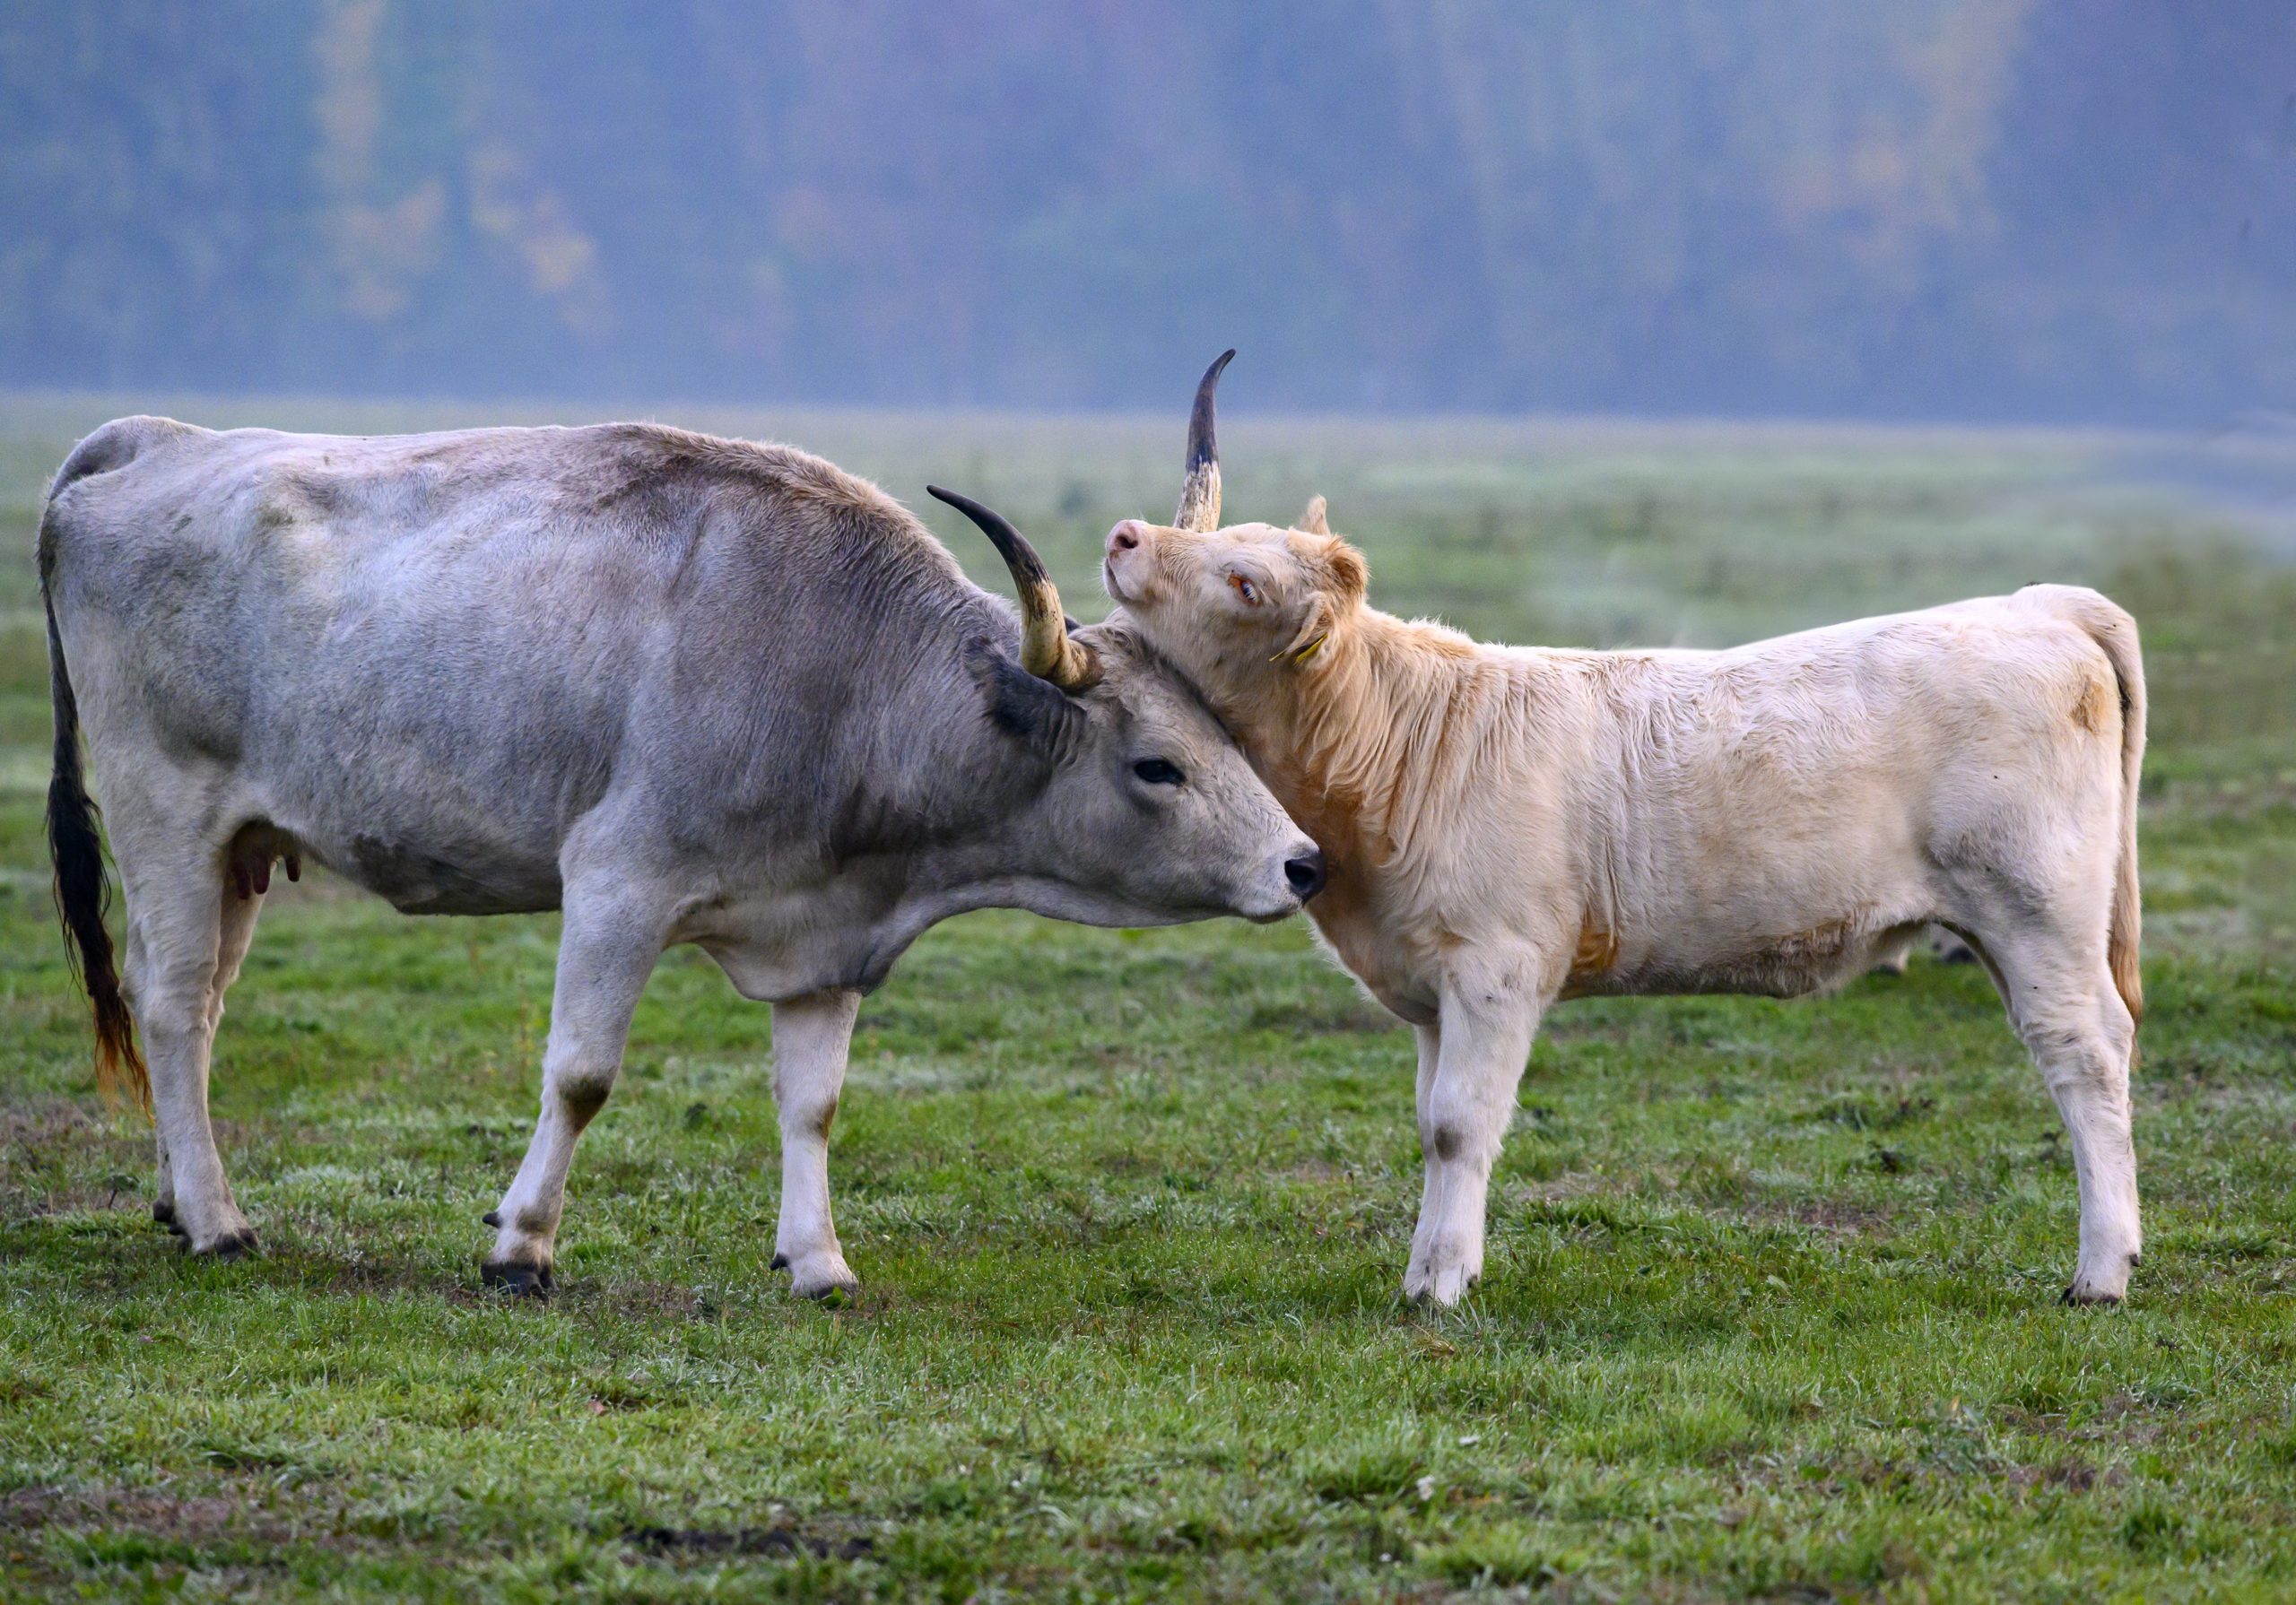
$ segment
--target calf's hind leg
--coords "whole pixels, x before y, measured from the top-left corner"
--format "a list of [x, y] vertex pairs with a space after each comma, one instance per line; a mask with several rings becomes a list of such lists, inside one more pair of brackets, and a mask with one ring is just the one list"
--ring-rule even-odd
[[1981, 948], [2012, 1019], [2059, 1110], [2072, 1144], [2079, 1193], [2079, 1251], [2075, 1272], [2063, 1297], [2067, 1303], [2118, 1303], [2141, 1252], [2142, 1233], [2133, 1144], [2129, 1076], [2135, 1023], [2113, 985], [2100, 943], [2068, 941], [2046, 925], [2026, 925], [2006, 935], [1980, 936]]
[[606, 1101], [618, 1075], [632, 1014], [663, 945], [665, 923], [657, 908], [627, 895], [578, 894], [569, 888], [544, 1059], [541, 1108], [535, 1132], [517, 1175], [486, 1223], [499, 1228], [495, 1245], [481, 1269], [484, 1282], [515, 1294], [541, 1296], [552, 1285], [555, 1236], [562, 1215], [565, 1185], [576, 1141]]

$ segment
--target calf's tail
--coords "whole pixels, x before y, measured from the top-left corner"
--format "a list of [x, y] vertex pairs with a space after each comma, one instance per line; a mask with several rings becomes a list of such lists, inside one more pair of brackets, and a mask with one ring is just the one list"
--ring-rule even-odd
[[91, 1003], [95, 1033], [95, 1067], [99, 1089], [108, 1099], [119, 1100], [123, 1088], [139, 1108], [151, 1112], [149, 1077], [120, 984], [105, 918], [111, 894], [96, 810], [84, 784], [78, 712], [57, 621], [53, 591], [57, 534], [56, 515], [52, 506], [39, 533], [39, 568], [48, 644], [54, 734], [53, 767], [47, 803], [46, 828], [54, 875], [54, 896], [67, 939], [67, 959]]
[[2137, 627], [2132, 615], [2102, 597], [2091, 594], [2092, 600], [2082, 612], [2080, 624], [2108, 656], [2117, 682], [2121, 713], [2121, 765], [2120, 836], [2108, 941], [2108, 960], [2114, 984], [2133, 1019], [2142, 1019], [2143, 997], [2139, 962], [2141, 914], [2137, 847], [2137, 821], [2142, 762], [2146, 738], [2146, 691]]

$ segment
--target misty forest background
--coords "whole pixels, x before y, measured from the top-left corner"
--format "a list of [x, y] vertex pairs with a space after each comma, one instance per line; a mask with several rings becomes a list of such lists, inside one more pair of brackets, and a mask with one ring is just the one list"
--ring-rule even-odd
[[973, 0], [829, 6], [733, 0], [620, 4], [358, 0], [0, 7], [0, 386], [1021, 406], [1168, 406], [1211, 351], [1248, 343], [1254, 405], [1328, 411], [1562, 410], [2221, 425], [2296, 397], [2296, 22], [2284, 0], [1895, 0], [1891, 4], [1163, 3], [1072, 6]]

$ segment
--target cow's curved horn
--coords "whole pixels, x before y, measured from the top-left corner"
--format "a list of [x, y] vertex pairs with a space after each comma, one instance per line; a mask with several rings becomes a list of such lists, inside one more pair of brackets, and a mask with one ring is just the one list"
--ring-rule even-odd
[[1231, 347], [1211, 364], [1200, 380], [1190, 419], [1183, 488], [1174, 523], [1178, 529], [1207, 533], [1219, 527], [1222, 495], [1215, 434], [1215, 392], [1222, 372], [1237, 352]]
[[927, 485], [927, 493], [962, 512], [984, 533], [999, 551], [1013, 577], [1023, 619], [1022, 667], [1065, 691], [1081, 691], [1097, 683], [1102, 676], [1096, 655], [1070, 638], [1058, 594], [1036, 551], [1008, 520], [974, 499], [935, 485]]

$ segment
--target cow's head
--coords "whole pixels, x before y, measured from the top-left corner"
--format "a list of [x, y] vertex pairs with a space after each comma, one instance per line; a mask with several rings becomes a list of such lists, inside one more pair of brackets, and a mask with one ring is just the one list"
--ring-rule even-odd
[[1253, 523], [1220, 527], [1221, 487], [1214, 429], [1214, 392], [1231, 351], [1212, 364], [1200, 384], [1191, 420], [1183, 493], [1171, 526], [1129, 518], [1116, 525], [1108, 536], [1103, 568], [1104, 587], [1123, 610], [1118, 616], [1205, 688], [1222, 708], [1241, 715], [1266, 694], [1270, 677], [1315, 672], [1332, 660], [1331, 647], [1352, 629], [1364, 605], [1368, 572], [1359, 552], [1328, 529], [1324, 499], [1316, 497], [1292, 527]]
[[1233, 914], [1265, 922], [1296, 913], [1325, 883], [1324, 855], [1274, 799], [1199, 693], [1135, 629], [1120, 621], [1074, 629], [1036, 552], [1008, 520], [968, 498], [932, 486], [931, 494], [964, 512], [994, 542], [1012, 573], [1023, 615], [1021, 661], [998, 664], [994, 717], [1047, 759], [1047, 781], [1021, 827], [1032, 836], [1033, 857], [1055, 865], [1057, 884], [1034, 888], [1025, 905], [1061, 917], [1103, 924], [1147, 924]]

